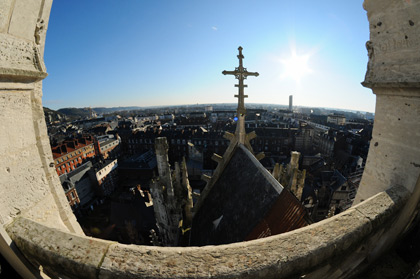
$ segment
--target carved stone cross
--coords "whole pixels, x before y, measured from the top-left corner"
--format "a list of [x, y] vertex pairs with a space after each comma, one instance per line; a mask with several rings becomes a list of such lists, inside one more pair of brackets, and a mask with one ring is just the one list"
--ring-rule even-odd
[[245, 143], [246, 132], [245, 131], [245, 117], [246, 111], [244, 102], [244, 98], [247, 98], [248, 96], [244, 94], [244, 88], [248, 86], [244, 84], [244, 80], [249, 76], [259, 76], [259, 72], [248, 72], [246, 68], [243, 67], [243, 62], [242, 60], [244, 57], [242, 53], [242, 49], [241, 45], [238, 49], [240, 54], [237, 56], [239, 60], [239, 67], [235, 67], [235, 71], [225, 71], [221, 72], [225, 75], [234, 75], [236, 79], [240, 82], [234, 86], [238, 88], [238, 95], [235, 95], [235, 97], [238, 97], [238, 103], [237, 114], [238, 120], [236, 129], [235, 134], [237, 136], [240, 143]]
[[240, 84], [236, 84], [235, 87], [238, 87], [239, 94], [234, 96], [238, 98], [238, 113], [243, 114], [245, 114], [246, 110], [245, 111], [244, 98], [245, 98], [249, 97], [246, 95], [244, 95], [244, 88], [248, 86], [244, 84], [244, 79], [246, 79], [248, 75], [249, 76], [259, 76], [259, 72], [248, 72], [246, 68], [243, 67], [243, 62], [242, 60], [244, 57], [242, 53], [242, 49], [241, 45], [238, 49], [239, 51], [239, 55], [237, 55], [237, 56], [239, 60], [239, 67], [235, 67], [235, 71], [225, 71], [221, 72], [225, 75], [234, 75], [236, 79], [238, 79]]

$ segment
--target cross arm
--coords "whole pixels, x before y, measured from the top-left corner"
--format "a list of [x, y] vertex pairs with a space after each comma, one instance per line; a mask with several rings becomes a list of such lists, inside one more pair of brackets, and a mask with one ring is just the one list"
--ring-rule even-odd
[[225, 75], [227, 74], [231, 75], [235, 75], [238, 73], [235, 71], [227, 71], [225, 70], [221, 73]]
[[255, 77], [259, 76], [259, 73], [257, 72], [246, 72], [246, 75], [249, 76], [257, 76]]

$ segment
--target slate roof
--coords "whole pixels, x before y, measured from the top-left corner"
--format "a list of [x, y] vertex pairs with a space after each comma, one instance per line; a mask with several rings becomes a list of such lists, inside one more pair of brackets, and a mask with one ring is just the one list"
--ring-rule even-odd
[[141, 154], [137, 154], [133, 155], [119, 164], [119, 168], [122, 169], [144, 169], [149, 170], [154, 169], [157, 165], [156, 157], [153, 152], [154, 151], [150, 150], [146, 152]]
[[[224, 168], [220, 176], [212, 186], [194, 217], [191, 232], [191, 239], [190, 244], [199, 246], [224, 244], [253, 239], [287, 231], [301, 227], [307, 224], [306, 211], [297, 199], [288, 191], [270, 174], [244, 145], [238, 143], [231, 158]], [[273, 211], [274, 206], [281, 209], [278, 211]], [[265, 225], [260, 223], [267, 223], [267, 219], [269, 223]]]
[[63, 184], [63, 182], [67, 180], [67, 181], [71, 182], [72, 185], [74, 185], [79, 181], [80, 181], [85, 174], [93, 167], [92, 162], [89, 161], [78, 167], [74, 170], [69, 173], [61, 174], [63, 175], [59, 176], [61, 184]]

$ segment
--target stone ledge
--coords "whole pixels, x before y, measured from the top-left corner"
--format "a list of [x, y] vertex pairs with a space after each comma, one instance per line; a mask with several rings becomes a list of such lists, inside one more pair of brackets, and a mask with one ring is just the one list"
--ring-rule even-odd
[[[100, 272], [100, 278], [111, 278], [115, 275], [130, 278], [267, 278], [290, 275], [306, 268], [320, 264], [331, 256], [341, 253], [352, 246], [352, 239], [360, 239], [371, 232], [372, 228], [368, 219], [356, 210], [351, 210], [337, 218], [331, 219], [327, 222], [323, 222], [298, 230], [264, 239], [227, 245], [214, 246], [179, 248], [144, 247], [139, 246], [118, 244], [112, 246], [106, 256]], [[126, 277], [130, 274], [137, 274], [133, 277]]]
[[[367, 79], [364, 81], [360, 83], [365, 87], [372, 89], [381, 88], [393, 88], [398, 89], [402, 88], [407, 89], [416, 89], [420, 88], [420, 82], [416, 81], [408, 81], [400, 80], [384, 82], [380, 80]], [[404, 94], [406, 92], [400, 92]]]
[[48, 76], [46, 72], [31, 70], [20, 69], [6, 68], [0, 67], [0, 81], [9, 82], [13, 81], [14, 82], [33, 82], [37, 81], [42, 80]]
[[[47, 227], [25, 218], [19, 218], [6, 229], [8, 233], [25, 256], [35, 265], [42, 265], [47, 274], [67, 276], [71, 278], [244, 278], [294, 278], [306, 274], [311, 278], [321, 278], [326, 275], [342, 278], [363, 262], [370, 261], [369, 254], [378, 235], [384, 236], [388, 227], [392, 225], [409, 198], [409, 193], [403, 187], [396, 187], [381, 193], [334, 217], [291, 232], [262, 239], [226, 245], [198, 247], [176, 247], [172, 248], [162, 247], [127, 245], [68, 233]], [[352, 258], [352, 265], [347, 264]]]
[[22, 218], [17, 218], [6, 230], [19, 249], [34, 266], [43, 266], [44, 272], [50, 276], [67, 276], [70, 278], [96, 278], [99, 267], [108, 248], [113, 242], [82, 236], [61, 231], [40, 224], [28, 219]]

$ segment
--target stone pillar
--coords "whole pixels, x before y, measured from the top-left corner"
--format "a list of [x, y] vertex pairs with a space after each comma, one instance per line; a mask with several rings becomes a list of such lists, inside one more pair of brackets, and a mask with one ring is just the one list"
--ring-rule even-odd
[[384, 0], [365, 0], [364, 5], [368, 15], [370, 31], [370, 40], [366, 43], [369, 59], [365, 80], [362, 84], [367, 87], [371, 88], [376, 96], [376, 108], [373, 133], [366, 165], [360, 186], [355, 200], [355, 204], [360, 202], [379, 192], [396, 185], [401, 185], [413, 192], [420, 171], [420, 124], [418, 120], [420, 113], [420, 2], [409, 0], [404, 1]]
[[[181, 212], [181, 208], [179, 207], [178, 198], [175, 194], [174, 188], [172, 180], [172, 175], [168, 158], [168, 145], [165, 137], [160, 137], [155, 139], [155, 147], [158, 171], [159, 173], [159, 178], [151, 184], [151, 192], [153, 200], [155, 216], [160, 232], [159, 231], [164, 246], [176, 246], [178, 241], [178, 225], [182, 217]], [[177, 183], [175, 179], [175, 184]]]
[[299, 165], [300, 152], [295, 151], [291, 151], [291, 156], [290, 163], [287, 168], [288, 175], [291, 176], [292, 176], [292, 174], [293, 170], [298, 169]]
[[75, 233], [84, 234], [71, 210], [55, 170], [43, 112], [42, 99], [42, 81], [47, 75], [43, 59], [45, 38], [48, 23], [52, 0], [1, 0], [0, 5], [0, 119], [2, 130], [0, 138], [0, 232], [1, 252], [14, 267], [25, 278], [33, 278], [38, 275], [29, 275], [19, 259], [7, 256], [17, 252], [12, 250], [13, 245], [3, 229], [4, 226], [12, 222], [15, 217], [23, 216], [53, 228]]
[[45, 123], [42, 104], [42, 81], [47, 75], [43, 60], [44, 43], [52, 0], [5, 0], [0, 5], [0, 119], [3, 131], [0, 136], [0, 186], [0, 223], [5, 224], [10, 223], [15, 216], [22, 215], [53, 227], [77, 233], [83, 233], [72, 212], [64, 195], [63, 190], [54, 169], [54, 165]]
[[181, 167], [182, 177], [182, 186], [185, 192], [184, 201], [185, 201], [184, 210], [183, 228], [185, 229], [191, 227], [192, 221], [192, 212], [193, 204], [192, 193], [192, 189], [189, 183], [187, 166], [186, 163], [185, 157], [184, 156]]
[[168, 156], [168, 148], [167, 139], [164, 137], [160, 137], [155, 139], [155, 148], [159, 178], [161, 182], [166, 188], [166, 192], [168, 196], [174, 196], [174, 189], [172, 184], [171, 173]]

